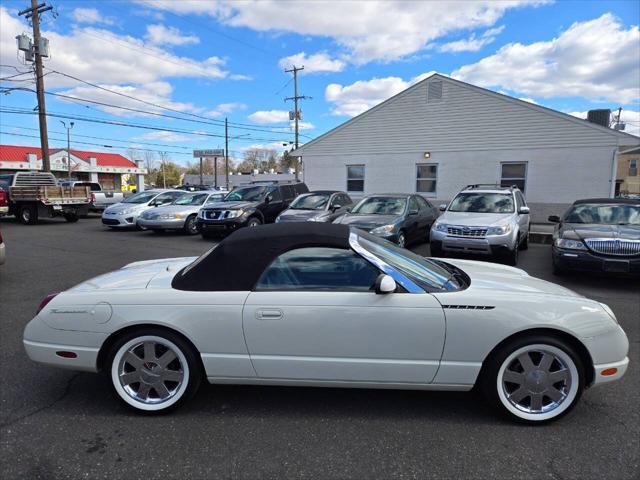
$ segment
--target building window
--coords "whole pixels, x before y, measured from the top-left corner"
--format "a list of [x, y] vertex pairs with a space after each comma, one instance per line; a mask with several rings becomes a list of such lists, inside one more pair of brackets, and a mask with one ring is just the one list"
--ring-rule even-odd
[[436, 195], [437, 175], [437, 165], [429, 164], [418, 164], [416, 174], [416, 192], [430, 194]]
[[347, 165], [347, 192], [364, 192], [364, 181], [365, 169], [364, 165]]
[[527, 162], [514, 162], [512, 163], [501, 163], [501, 180], [500, 182], [501, 186], [516, 186], [523, 192], [525, 191], [526, 183], [526, 178]]
[[637, 176], [638, 174], [638, 160], [636, 159], [631, 159], [629, 163], [629, 176]]

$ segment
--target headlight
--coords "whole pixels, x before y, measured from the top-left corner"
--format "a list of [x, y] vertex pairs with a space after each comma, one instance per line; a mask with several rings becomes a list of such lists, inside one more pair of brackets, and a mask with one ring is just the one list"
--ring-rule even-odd
[[444, 223], [436, 223], [435, 228], [438, 231], [447, 231], [448, 227], [448, 225]]
[[178, 219], [182, 218], [182, 215], [178, 213], [174, 213], [176, 214], [163, 214], [159, 216], [160, 219], [169, 220], [174, 219]]
[[584, 244], [581, 240], [565, 239], [559, 238], [555, 240], [555, 246], [561, 248], [577, 250], [588, 250]]
[[135, 210], [136, 209], [128, 208], [130, 209], [126, 209], [119, 212], [119, 214], [124, 215], [126, 215], [134, 212]]
[[393, 233], [395, 226], [396, 225], [391, 224], [375, 228], [370, 231], [371, 234], [378, 235], [387, 235]]
[[311, 217], [307, 220], [309, 221], [316, 222], [326, 222], [328, 221], [328, 217], [327, 216], [319, 215], [319, 216]]
[[238, 209], [236, 210], [232, 210], [226, 211], [225, 216], [225, 218], [236, 218], [241, 216], [244, 214], [244, 210], [242, 209]]
[[493, 227], [489, 227], [487, 230], [487, 235], [503, 235], [511, 232], [512, 228], [510, 224], [505, 225]]

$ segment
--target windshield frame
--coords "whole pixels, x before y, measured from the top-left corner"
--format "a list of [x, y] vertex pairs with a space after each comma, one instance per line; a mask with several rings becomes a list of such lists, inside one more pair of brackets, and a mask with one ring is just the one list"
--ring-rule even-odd
[[[510, 215], [516, 212], [516, 203], [514, 197], [512, 193], [490, 192], [483, 192], [463, 191], [465, 192], [460, 192], [456, 195], [447, 208], [447, 212], [458, 213], [492, 214], [501, 215]], [[454, 204], [459, 197], [464, 195], [468, 195], [485, 196], [491, 195], [492, 196], [501, 196], [510, 198], [511, 202], [511, 210], [507, 212], [484, 211], [470, 210], [455, 210], [452, 208]]]
[[571, 222], [567, 220], [570, 214], [576, 210], [576, 208], [584, 207], [597, 208], [605, 207], [616, 208], [631, 208], [629, 209], [637, 208], [640, 212], [640, 205], [625, 203], [579, 203], [571, 206], [565, 213], [562, 218], [563, 223], [567, 223], [577, 225], [595, 225], [618, 226], [640, 226], [640, 223], [629, 223], [631, 222], [623, 223], [604, 223], [600, 222], [596, 223], [592, 222]]
[[[399, 255], [411, 262], [416, 263], [413, 259], [393, 243], [365, 232], [352, 229], [349, 236], [349, 243], [352, 249], [371, 262], [383, 272], [391, 277], [409, 293], [425, 293], [458, 291], [467, 288], [471, 281], [464, 271], [445, 262], [437, 262], [426, 257], [420, 257], [420, 261], [430, 264], [432, 276], [440, 276], [445, 279], [439, 284], [418, 278], [414, 275], [394, 265], [390, 264], [368, 248], [366, 244], [368, 242], [386, 250], [393, 255]], [[447, 273], [439, 273], [435, 270], [442, 270]], [[421, 268], [430, 269], [424, 265], [420, 265]], [[412, 255], [418, 255], [407, 250]]]

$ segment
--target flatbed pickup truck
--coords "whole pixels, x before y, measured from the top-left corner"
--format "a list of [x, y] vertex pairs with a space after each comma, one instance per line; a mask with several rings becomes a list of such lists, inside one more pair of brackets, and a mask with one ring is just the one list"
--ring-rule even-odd
[[114, 204], [122, 202], [124, 199], [124, 194], [120, 191], [104, 190], [100, 184], [96, 182], [76, 181], [60, 181], [59, 185], [67, 187], [89, 187], [91, 194], [91, 201], [89, 207], [89, 211], [102, 211]]
[[58, 185], [56, 178], [52, 173], [42, 172], [18, 172], [10, 175], [0, 175], [0, 188], [8, 191], [8, 213], [13, 215], [24, 224], [36, 224], [39, 218], [61, 216], [68, 222], [74, 222], [78, 220], [79, 216], [87, 214], [91, 198], [90, 189], [86, 187], [65, 187]]

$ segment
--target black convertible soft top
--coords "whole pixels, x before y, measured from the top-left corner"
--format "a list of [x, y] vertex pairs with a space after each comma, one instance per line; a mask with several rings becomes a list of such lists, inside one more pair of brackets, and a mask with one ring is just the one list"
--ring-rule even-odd
[[243, 228], [233, 233], [209, 252], [176, 274], [172, 281], [172, 288], [189, 291], [251, 291], [264, 271], [278, 255], [293, 249], [311, 247], [349, 248], [349, 227], [345, 225], [310, 222], [293, 222]]

